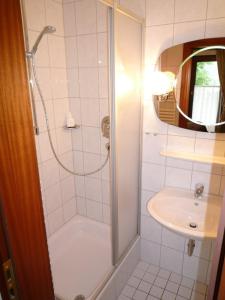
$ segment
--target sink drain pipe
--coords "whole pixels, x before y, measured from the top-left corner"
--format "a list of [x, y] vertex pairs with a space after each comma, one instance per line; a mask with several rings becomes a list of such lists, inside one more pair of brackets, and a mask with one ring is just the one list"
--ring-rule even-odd
[[193, 252], [194, 252], [195, 244], [195, 240], [191, 239], [189, 239], [188, 243], [187, 247], [188, 245], [188, 256], [192, 256]]

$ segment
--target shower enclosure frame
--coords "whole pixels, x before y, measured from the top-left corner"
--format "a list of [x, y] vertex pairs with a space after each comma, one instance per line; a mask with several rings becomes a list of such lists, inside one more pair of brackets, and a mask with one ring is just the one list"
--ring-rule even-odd
[[111, 218], [112, 224], [111, 228], [112, 234], [112, 262], [113, 266], [118, 266], [129, 251], [131, 247], [140, 236], [140, 224], [141, 202], [141, 173], [142, 151], [142, 142], [143, 120], [143, 91], [141, 92], [140, 99], [140, 123], [139, 133], [140, 137], [139, 144], [139, 171], [138, 194], [138, 202], [137, 225], [137, 233], [133, 240], [129, 244], [121, 256], [119, 257], [118, 251], [119, 247], [118, 228], [118, 194], [116, 174], [116, 141], [115, 137], [116, 125], [116, 95], [115, 86], [116, 82], [115, 65], [115, 50], [117, 46], [117, 14], [120, 13], [133, 20], [141, 25], [141, 75], [143, 71], [144, 55], [144, 27], [145, 23], [144, 20], [129, 11], [119, 4], [118, 1], [104, 0], [98, 0], [108, 7], [108, 18], [109, 38], [108, 42], [109, 46], [109, 67], [108, 71], [109, 81], [109, 100], [111, 108], [111, 123], [110, 146], [111, 186]]

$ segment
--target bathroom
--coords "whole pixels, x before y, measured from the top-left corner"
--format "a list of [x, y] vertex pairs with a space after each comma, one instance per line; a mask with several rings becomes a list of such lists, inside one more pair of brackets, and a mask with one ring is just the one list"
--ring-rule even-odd
[[[174, 66], [175, 57], [170, 66], [165, 54], [182, 45], [188, 46], [204, 39], [207, 48], [209, 39], [217, 40], [214, 45], [225, 47], [225, 0], [52, 0], [8, 0], [0, 3], [0, 34], [3, 48], [0, 52], [1, 70], [0, 76], [1, 94], [0, 132], [1, 136], [0, 159], [1, 180], [0, 187], [0, 258], [2, 266], [0, 273], [0, 299], [80, 300], [84, 299], [117, 300], [225, 299], [223, 284], [224, 234], [223, 201], [225, 185], [225, 139], [222, 126], [202, 126], [196, 121], [191, 129], [184, 126], [177, 127], [177, 110], [174, 110], [175, 120], [164, 120], [158, 109], [169, 103], [171, 90], [163, 89], [163, 71], [178, 73]], [[186, 203], [176, 206], [175, 199], [185, 197], [199, 209], [199, 218], [205, 213], [203, 225], [211, 222], [215, 228], [214, 233], [200, 233], [197, 228], [189, 228], [185, 231], [166, 222], [167, 214], [163, 220], [153, 212], [164, 195], [168, 197], [172, 190], [174, 194], [170, 204], [158, 206], [172, 215], [171, 208], [182, 219]], [[189, 225], [198, 227], [200, 219], [196, 219]], [[211, 216], [214, 206], [217, 214]]]

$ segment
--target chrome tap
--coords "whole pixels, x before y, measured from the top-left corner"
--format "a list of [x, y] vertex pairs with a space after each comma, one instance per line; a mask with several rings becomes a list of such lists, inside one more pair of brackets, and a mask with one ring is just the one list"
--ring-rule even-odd
[[204, 185], [200, 183], [197, 183], [195, 186], [195, 190], [194, 195], [196, 199], [201, 199], [202, 197], [202, 196], [204, 189]]

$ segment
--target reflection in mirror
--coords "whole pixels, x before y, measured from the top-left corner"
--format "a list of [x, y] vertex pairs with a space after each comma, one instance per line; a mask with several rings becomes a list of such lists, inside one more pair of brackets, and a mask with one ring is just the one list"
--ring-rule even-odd
[[[165, 97], [154, 97], [155, 107], [159, 118], [163, 121], [173, 125], [192, 130], [214, 132], [225, 132], [225, 125], [214, 126], [215, 123], [225, 122], [225, 57], [225, 38], [215, 38], [196, 41], [178, 45], [165, 50], [161, 55], [158, 62], [158, 67], [161, 72], [172, 72], [176, 77], [176, 83], [174, 91], [167, 93]], [[208, 126], [203, 126], [203, 124]]]

